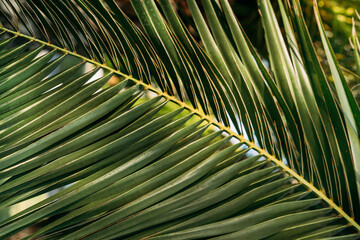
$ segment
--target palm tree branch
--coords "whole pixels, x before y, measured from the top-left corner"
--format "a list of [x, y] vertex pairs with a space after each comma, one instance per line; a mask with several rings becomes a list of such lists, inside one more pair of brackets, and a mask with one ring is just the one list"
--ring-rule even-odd
[[325, 202], [338, 213], [338, 215], [346, 219], [350, 225], [352, 225], [360, 233], [360, 225], [339, 206], [322, 191], [318, 189], [311, 183], [307, 180], [274, 156], [270, 154], [264, 149], [259, 147], [253, 142], [246, 139], [243, 135], [235, 133], [232, 129], [215, 120], [210, 116], [182, 101], [177, 99], [177, 98], [159, 90], [153, 86], [142, 81], [134, 78], [130, 75], [124, 73], [105, 64], [97, 62], [96, 60], [85, 57], [77, 53], [64, 48], [59, 47], [51, 43], [40, 40], [34, 37], [23, 34], [6, 28], [0, 25], [0, 30], [11, 34], [17, 37], [24, 38], [32, 42], [36, 42], [40, 44], [67, 54], [83, 60], [100, 68], [105, 69], [112, 73], [122, 77], [144, 87], [144, 88], [153, 92], [169, 101], [170, 101], [198, 116], [202, 119], [207, 121], [210, 124], [229, 134], [229, 136], [237, 138], [241, 142], [246, 144], [248, 148], [254, 150], [267, 159], [267, 161], [271, 162], [302, 184], [308, 189]]

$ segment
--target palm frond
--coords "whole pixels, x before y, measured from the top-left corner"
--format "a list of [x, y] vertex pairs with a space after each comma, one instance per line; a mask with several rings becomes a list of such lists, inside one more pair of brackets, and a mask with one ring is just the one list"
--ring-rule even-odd
[[[204, 48], [194, 40], [168, 1], [131, 1], [144, 30], [137, 28], [113, 1], [66, 0], [12, 1], [2, 0], [0, 34], [0, 187], [0, 208], [5, 209], [53, 190], [57, 192], [0, 222], [0, 237], [4, 239], [36, 223], [43, 226], [27, 238], [74, 239], [191, 239], [200, 238], [243, 239], [282, 239], [286, 236], [301, 239], [328, 238], [355, 239], [359, 237], [359, 167], [359, 110], [324, 33], [319, 14], [315, 7], [319, 28], [335, 82], [335, 91], [325, 75], [317, 58], [297, 0], [285, 4], [279, 1], [286, 39], [282, 34], [269, 0], [259, 1], [271, 69], [269, 73], [239, 24], [227, 1], [201, 1], [206, 13], [206, 20], [195, 1], [187, 1]], [[106, 85], [110, 78], [119, 78], [121, 82], [113, 86]]]

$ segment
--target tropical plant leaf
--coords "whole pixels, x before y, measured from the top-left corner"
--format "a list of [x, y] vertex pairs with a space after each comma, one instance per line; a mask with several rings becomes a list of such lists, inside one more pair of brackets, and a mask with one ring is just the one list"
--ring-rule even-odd
[[[359, 198], [357, 185], [359, 132], [358, 109], [327, 41], [317, 12], [320, 30], [336, 84], [336, 93], [325, 75], [317, 58], [297, 1], [279, 2], [286, 38], [282, 34], [269, 0], [259, 0], [272, 73], [268, 71], [243, 31], [227, 1], [202, 1], [206, 19], [195, 1], [187, 1], [204, 47], [195, 41], [168, 1], [131, 1], [144, 30], [139, 29], [112, 0], [96, 1], [81, 0], [17, 1], [1, 0], [0, 67], [0, 209], [6, 210], [42, 194], [55, 193], [0, 221], [0, 238], [5, 239], [34, 224], [43, 226], [24, 239], [148, 239], [193, 239], [200, 238], [237, 239], [328, 238], [359, 239]], [[105, 84], [113, 77], [121, 81], [113, 86]]]

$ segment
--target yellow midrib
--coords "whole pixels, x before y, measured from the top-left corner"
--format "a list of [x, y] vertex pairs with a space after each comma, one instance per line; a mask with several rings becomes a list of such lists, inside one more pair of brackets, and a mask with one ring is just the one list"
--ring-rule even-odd
[[265, 156], [267, 160], [271, 161], [276, 165], [282, 169], [293, 177], [300, 183], [304, 185], [336, 211], [338, 212], [340, 216], [344, 218], [360, 233], [360, 225], [351, 217], [329, 198], [325, 194], [325, 193], [315, 187], [309, 182], [274, 156], [266, 152], [266, 150], [259, 147], [249, 140], [245, 139], [243, 135], [239, 135], [229, 128], [214, 120], [209, 116], [187, 104], [177, 99], [173, 96], [171, 96], [155, 88], [154, 87], [132, 77], [132, 76], [125, 74], [106, 65], [95, 61], [95, 60], [87, 58], [77, 53], [57, 46], [52, 44], [18, 32], [10, 30], [0, 25], [0, 30], [2, 30], [12, 34], [16, 36], [22, 37], [34, 42], [44, 45], [62, 52], [79, 58], [98, 67], [105, 69], [115, 74], [119, 75], [128, 79], [161, 96], [162, 96], [168, 100], [173, 102], [195, 114], [224, 131], [238, 139], [239, 141], [243, 142], [250, 148], [254, 149], [261, 155]]

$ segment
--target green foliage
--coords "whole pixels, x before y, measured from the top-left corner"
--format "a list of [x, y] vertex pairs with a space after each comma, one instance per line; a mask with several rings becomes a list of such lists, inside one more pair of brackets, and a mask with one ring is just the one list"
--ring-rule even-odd
[[[25, 239], [201, 239], [205, 238], [224, 239], [359, 239], [360, 185], [360, 111], [327, 38], [316, 3], [313, 10], [331, 73], [331, 82], [318, 59], [298, 0], [278, 1], [284, 35], [269, 0], [260, 0], [259, 5], [270, 65], [269, 72], [244, 32], [227, 1], [202, 1], [203, 15], [197, 2], [189, 0], [188, 5], [203, 46], [194, 40], [168, 0], [152, 1], [131, 0], [143, 30], [139, 29], [112, 0], [20, 1], [1, 2], [0, 69], [0, 211], [6, 211], [17, 204], [54, 190], [54, 194], [17, 213], [4, 217], [0, 223], [0, 238], [5, 239], [34, 224], [42, 226]], [[117, 84], [108, 84], [115, 77]], [[358, 47], [355, 34], [352, 41]]]

